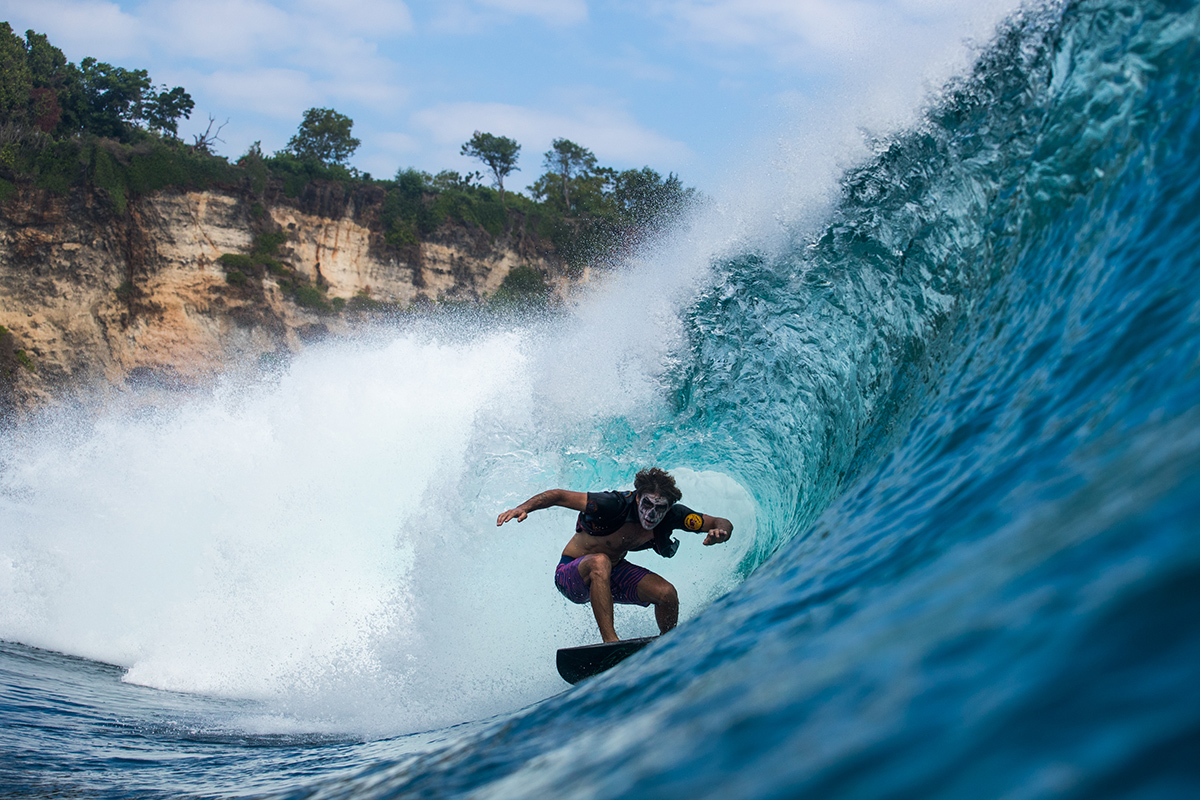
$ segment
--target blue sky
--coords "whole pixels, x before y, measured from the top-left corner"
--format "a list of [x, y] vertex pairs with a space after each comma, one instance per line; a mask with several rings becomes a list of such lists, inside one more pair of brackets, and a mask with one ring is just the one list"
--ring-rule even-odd
[[476, 129], [513, 137], [523, 145], [518, 171], [505, 185], [520, 190], [542, 172], [542, 155], [554, 137], [566, 137], [594, 150], [601, 163], [621, 169], [649, 165], [708, 191], [731, 181], [749, 163], [769, 162], [776, 151], [820, 128], [821, 117], [848, 119], [860, 126], [892, 125], [967, 57], [966, 40], [983, 40], [1017, 0], [479, 0], [338, 2], [334, 0], [151, 0], [139, 3], [98, 0], [0, 0], [0, 14], [19, 34], [28, 28], [44, 33], [75, 63], [89, 55], [128, 68], [147, 68], [156, 84], [183, 85], [196, 101], [195, 112], [179, 131], [188, 142], [206, 127], [210, 115], [224, 125], [218, 152], [236, 159], [257, 139], [268, 153], [283, 148], [309, 107], [331, 107], [353, 118], [362, 146], [351, 162], [378, 177], [389, 177], [402, 167], [465, 172], [480, 166], [459, 154], [459, 147]]

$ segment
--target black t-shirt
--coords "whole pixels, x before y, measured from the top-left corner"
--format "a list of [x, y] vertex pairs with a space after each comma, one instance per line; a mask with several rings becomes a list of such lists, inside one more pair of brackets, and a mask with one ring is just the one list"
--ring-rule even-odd
[[[596, 536], [605, 536], [614, 532], [628, 521], [639, 524], [635, 491], [609, 491], [596, 493], [588, 492], [585, 510], [580, 512], [577, 520], [576, 531]], [[679, 541], [670, 537], [672, 531], [679, 529], [697, 532], [703, 528], [703, 516], [678, 502], [671, 506], [663, 520], [654, 528], [654, 540], [631, 550], [654, 549], [659, 555], [668, 558], [674, 556]]]

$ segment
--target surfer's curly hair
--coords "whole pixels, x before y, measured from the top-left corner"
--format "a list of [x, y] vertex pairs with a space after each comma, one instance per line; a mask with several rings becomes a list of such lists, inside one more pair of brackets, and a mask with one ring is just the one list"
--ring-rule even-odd
[[656, 467], [650, 467], [637, 473], [634, 480], [634, 487], [637, 494], [651, 493], [659, 495], [669, 500], [673, 504], [679, 502], [682, 498], [682, 493], [678, 488], [674, 479], [669, 473]]

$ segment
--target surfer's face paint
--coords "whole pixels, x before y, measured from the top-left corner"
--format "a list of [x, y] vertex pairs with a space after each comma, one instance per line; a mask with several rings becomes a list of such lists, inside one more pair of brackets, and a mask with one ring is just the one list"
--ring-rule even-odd
[[671, 502], [665, 498], [654, 494], [644, 494], [639, 497], [638, 506], [638, 512], [641, 525], [645, 530], [651, 530], [661, 522], [671, 507]]

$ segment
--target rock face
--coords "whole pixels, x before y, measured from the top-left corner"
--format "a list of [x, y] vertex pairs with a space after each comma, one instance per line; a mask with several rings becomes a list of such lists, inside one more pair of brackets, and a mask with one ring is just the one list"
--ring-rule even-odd
[[[278, 191], [256, 196], [234, 189], [197, 192], [167, 191], [137, 199], [120, 215], [103, 198], [84, 190], [63, 196], [24, 187], [0, 207], [0, 414], [36, 407], [63, 393], [105, 390], [148, 381], [163, 385], [193, 386], [207, 381], [232, 360], [297, 350], [312, 336], [350, 332], [361, 321], [362, 313], [320, 311], [297, 303], [288, 276], [320, 289], [330, 302], [365, 300], [348, 306], [400, 308], [430, 300], [476, 300], [495, 291], [513, 267], [527, 264], [540, 272], [561, 292], [568, 282], [550, 244], [520, 233], [494, 237], [481, 229], [446, 223], [423, 243], [400, 248], [386, 246], [377, 222], [383, 192], [369, 188], [348, 194], [338, 185], [313, 184], [297, 199], [284, 198]], [[275, 256], [286, 271], [267, 272], [246, 284], [231, 282], [221, 255], [250, 253], [256, 237], [265, 232], [287, 233]]]

